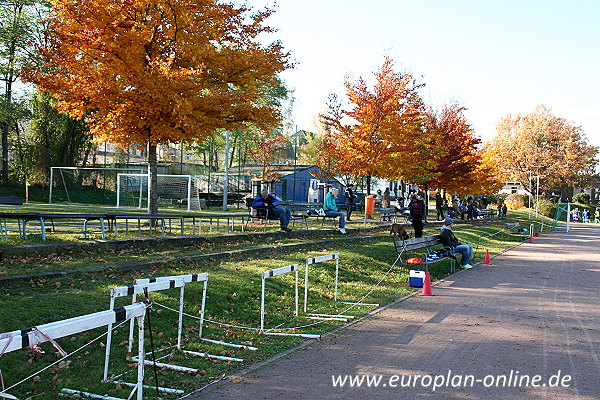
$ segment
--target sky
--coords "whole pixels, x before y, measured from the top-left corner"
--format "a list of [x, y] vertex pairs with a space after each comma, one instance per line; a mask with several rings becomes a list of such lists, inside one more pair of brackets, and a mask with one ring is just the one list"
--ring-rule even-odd
[[322, 112], [330, 92], [345, 98], [343, 83], [346, 76], [355, 81], [359, 76], [372, 83], [373, 72], [381, 66], [385, 56], [393, 57], [398, 72], [407, 71], [426, 85], [421, 93], [426, 103], [438, 109], [445, 104], [455, 101], [467, 108], [466, 115], [478, 136], [487, 141], [494, 137], [496, 123], [504, 116], [531, 113], [540, 103], [548, 106], [556, 116], [564, 118], [582, 128], [590, 143], [600, 147], [600, 1], [591, 0], [342, 0], [246, 0], [254, 8], [272, 7], [276, 12], [267, 20], [267, 24], [279, 30], [265, 39], [280, 39], [297, 66], [282, 75], [287, 85], [295, 90], [294, 123], [298, 129], [314, 130], [315, 117]]

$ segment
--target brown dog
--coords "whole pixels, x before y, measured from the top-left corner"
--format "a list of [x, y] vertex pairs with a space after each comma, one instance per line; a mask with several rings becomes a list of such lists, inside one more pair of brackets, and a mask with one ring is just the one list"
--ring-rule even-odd
[[394, 237], [398, 236], [399, 239], [405, 240], [409, 239], [409, 236], [405, 228], [405, 227], [400, 224], [395, 223], [391, 225], [390, 236]]

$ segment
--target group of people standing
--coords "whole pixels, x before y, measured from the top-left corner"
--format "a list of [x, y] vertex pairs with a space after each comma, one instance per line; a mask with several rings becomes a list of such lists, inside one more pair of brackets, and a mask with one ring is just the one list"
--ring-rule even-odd
[[[573, 222], [580, 222], [587, 223], [591, 222], [591, 214], [589, 210], [587, 209], [582, 210], [584, 211], [580, 211], [579, 208], [575, 208], [572, 212], [572, 218]], [[596, 207], [594, 214], [594, 223], [600, 223], [600, 208]]]

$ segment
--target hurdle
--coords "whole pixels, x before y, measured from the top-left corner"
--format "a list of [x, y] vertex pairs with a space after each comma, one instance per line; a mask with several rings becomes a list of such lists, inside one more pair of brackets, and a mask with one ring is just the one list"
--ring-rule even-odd
[[330, 254], [316, 257], [307, 258], [306, 262], [305, 275], [304, 312], [310, 315], [312, 319], [327, 319], [343, 321], [354, 318], [354, 316], [337, 314], [338, 315], [323, 314], [307, 313], [309, 285], [309, 273], [310, 265], [335, 260], [335, 276], [334, 297], [334, 301], [342, 304], [366, 306], [379, 306], [379, 304], [374, 303], [370, 303], [338, 301], [339, 268], [339, 253]]
[[295, 336], [309, 338], [320, 338], [320, 335], [310, 334], [302, 334], [278, 332], [270, 332], [270, 330], [265, 331], [264, 328], [265, 300], [266, 279], [291, 272], [295, 272], [295, 316], [298, 316], [299, 303], [298, 282], [298, 274], [299, 268], [298, 264], [294, 264], [261, 272], [261, 291], [260, 332], [266, 335], [285, 336]]
[[[163, 281], [146, 284], [112, 288], [110, 294], [110, 309], [114, 308], [116, 298], [135, 295], [139, 294], [160, 291], [169, 289], [180, 288], [180, 299], [183, 294], [185, 283], [182, 279], [175, 280]], [[195, 373], [199, 370], [190, 368], [168, 364], [164, 364], [138, 357], [131, 358], [136, 362], [147, 365], [154, 365], [182, 372]], [[108, 372], [110, 359], [112, 335], [112, 324], [109, 324], [106, 347], [104, 372], [103, 377], [103, 382], [108, 382]], [[128, 345], [128, 352], [131, 352], [132, 342], [132, 334], [130, 331], [130, 342]], [[158, 389], [165, 392], [176, 389], [163, 388]], [[178, 325], [181, 325], [181, 317]], [[180, 337], [178, 337], [178, 343], [180, 343]]]
[[[0, 336], [0, 348], [6, 353], [48, 342], [54, 343], [55, 339], [73, 335], [105, 326], [111, 326], [115, 323], [136, 319], [138, 326], [138, 359], [143, 361], [145, 357], [144, 342], [144, 320], [146, 308], [145, 304], [139, 303], [118, 308], [86, 315], [38, 326], [20, 331], [20, 334], [4, 334]], [[144, 362], [139, 362], [137, 368], [137, 382], [134, 386], [128, 398], [132, 398], [134, 392], [137, 400], [143, 400]], [[6, 393], [9, 388], [0, 391], [0, 397], [16, 398]], [[108, 399], [112, 397], [90, 394], [93, 398]], [[112, 398], [119, 400], [125, 399]]]
[[[182, 279], [186, 284], [196, 282], [203, 282], [202, 298], [201, 307], [199, 329], [199, 338], [200, 340], [228, 347], [243, 349], [253, 351], [259, 350], [258, 348], [250, 346], [236, 344], [202, 337], [204, 320], [208, 277], [208, 273], [200, 273], [198, 274], [188, 274], [172, 276], [136, 279], [134, 284], [144, 284], [167, 280]], [[243, 359], [221, 356], [206, 355], [203, 353], [190, 352], [186, 350], [188, 354], [196, 355], [204, 357], [219, 359], [227, 361], [236, 361], [241, 362]], [[181, 320], [183, 316], [184, 298], [183, 300], [183, 293], [180, 299], [180, 310], [179, 314]], [[181, 324], [179, 330], [179, 335], [181, 335]], [[179, 342], [178, 343], [178, 349], [181, 349]], [[135, 301], [135, 296], [133, 300]]]

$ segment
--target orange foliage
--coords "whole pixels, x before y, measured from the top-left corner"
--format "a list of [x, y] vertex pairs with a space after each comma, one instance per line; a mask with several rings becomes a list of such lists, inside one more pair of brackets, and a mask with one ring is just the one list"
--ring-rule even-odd
[[[431, 108], [428, 112], [427, 130], [437, 138], [435, 146], [440, 150], [434, 157], [435, 161], [435, 173], [433, 178], [430, 182], [431, 186], [461, 193], [468, 192], [472, 190], [479, 194], [483, 188], [488, 186], [486, 174], [489, 170], [483, 167], [480, 154], [477, 149], [477, 145], [482, 142], [475, 136], [473, 130], [463, 113], [467, 109], [455, 103], [444, 105], [441, 111], [437, 113]], [[498, 174], [492, 173], [492, 177]]]
[[275, 84], [275, 75], [287, 67], [287, 56], [279, 42], [263, 47], [255, 40], [260, 33], [271, 30], [262, 24], [271, 11], [261, 11], [250, 15], [247, 7], [224, 4], [215, 0], [198, 1], [192, 0], [53, 0], [54, 6], [48, 21], [47, 47], [41, 50], [43, 67], [26, 69], [24, 78], [36, 84], [41, 91], [48, 92], [58, 99], [58, 108], [74, 117], [85, 118], [95, 138], [100, 141], [108, 140], [122, 145], [151, 143], [188, 142], [208, 137], [219, 128], [234, 130], [250, 121], [262, 126], [272, 125], [280, 119], [279, 112], [267, 102], [260, 101], [268, 84]]
[[508, 114], [497, 124], [497, 134], [489, 145], [489, 155], [499, 167], [507, 179], [524, 182], [526, 187], [531, 187], [530, 178], [540, 177], [540, 188], [545, 189], [578, 185], [585, 185], [593, 174], [598, 162], [597, 158], [598, 148], [589, 144], [581, 128], [566, 120], [553, 115], [548, 107], [541, 105], [532, 112], [526, 115], [518, 115], [514, 117]]
[[285, 145], [287, 140], [285, 136], [280, 134], [271, 134], [267, 131], [260, 131], [258, 136], [254, 141], [255, 147], [249, 150], [250, 154], [259, 161], [263, 168], [263, 169], [260, 175], [251, 173], [249, 174], [259, 179], [269, 179], [279, 181], [276, 171], [282, 169], [281, 165], [278, 166], [273, 164], [277, 152], [281, 150]]
[[417, 92], [421, 85], [416, 84], [412, 76], [407, 73], [403, 74], [395, 72], [393, 60], [387, 56], [382, 66], [375, 74], [375, 84], [371, 90], [362, 78], [355, 82], [346, 81], [347, 98], [352, 108], [348, 111], [343, 111], [337, 98], [330, 102], [328, 114], [322, 116], [323, 123], [330, 129], [330, 141], [321, 149], [336, 160], [338, 172], [355, 176], [375, 176], [393, 179], [399, 179], [411, 173], [411, 168], [423, 158], [420, 152], [427, 151], [427, 139], [422, 127], [425, 117], [423, 102]]

